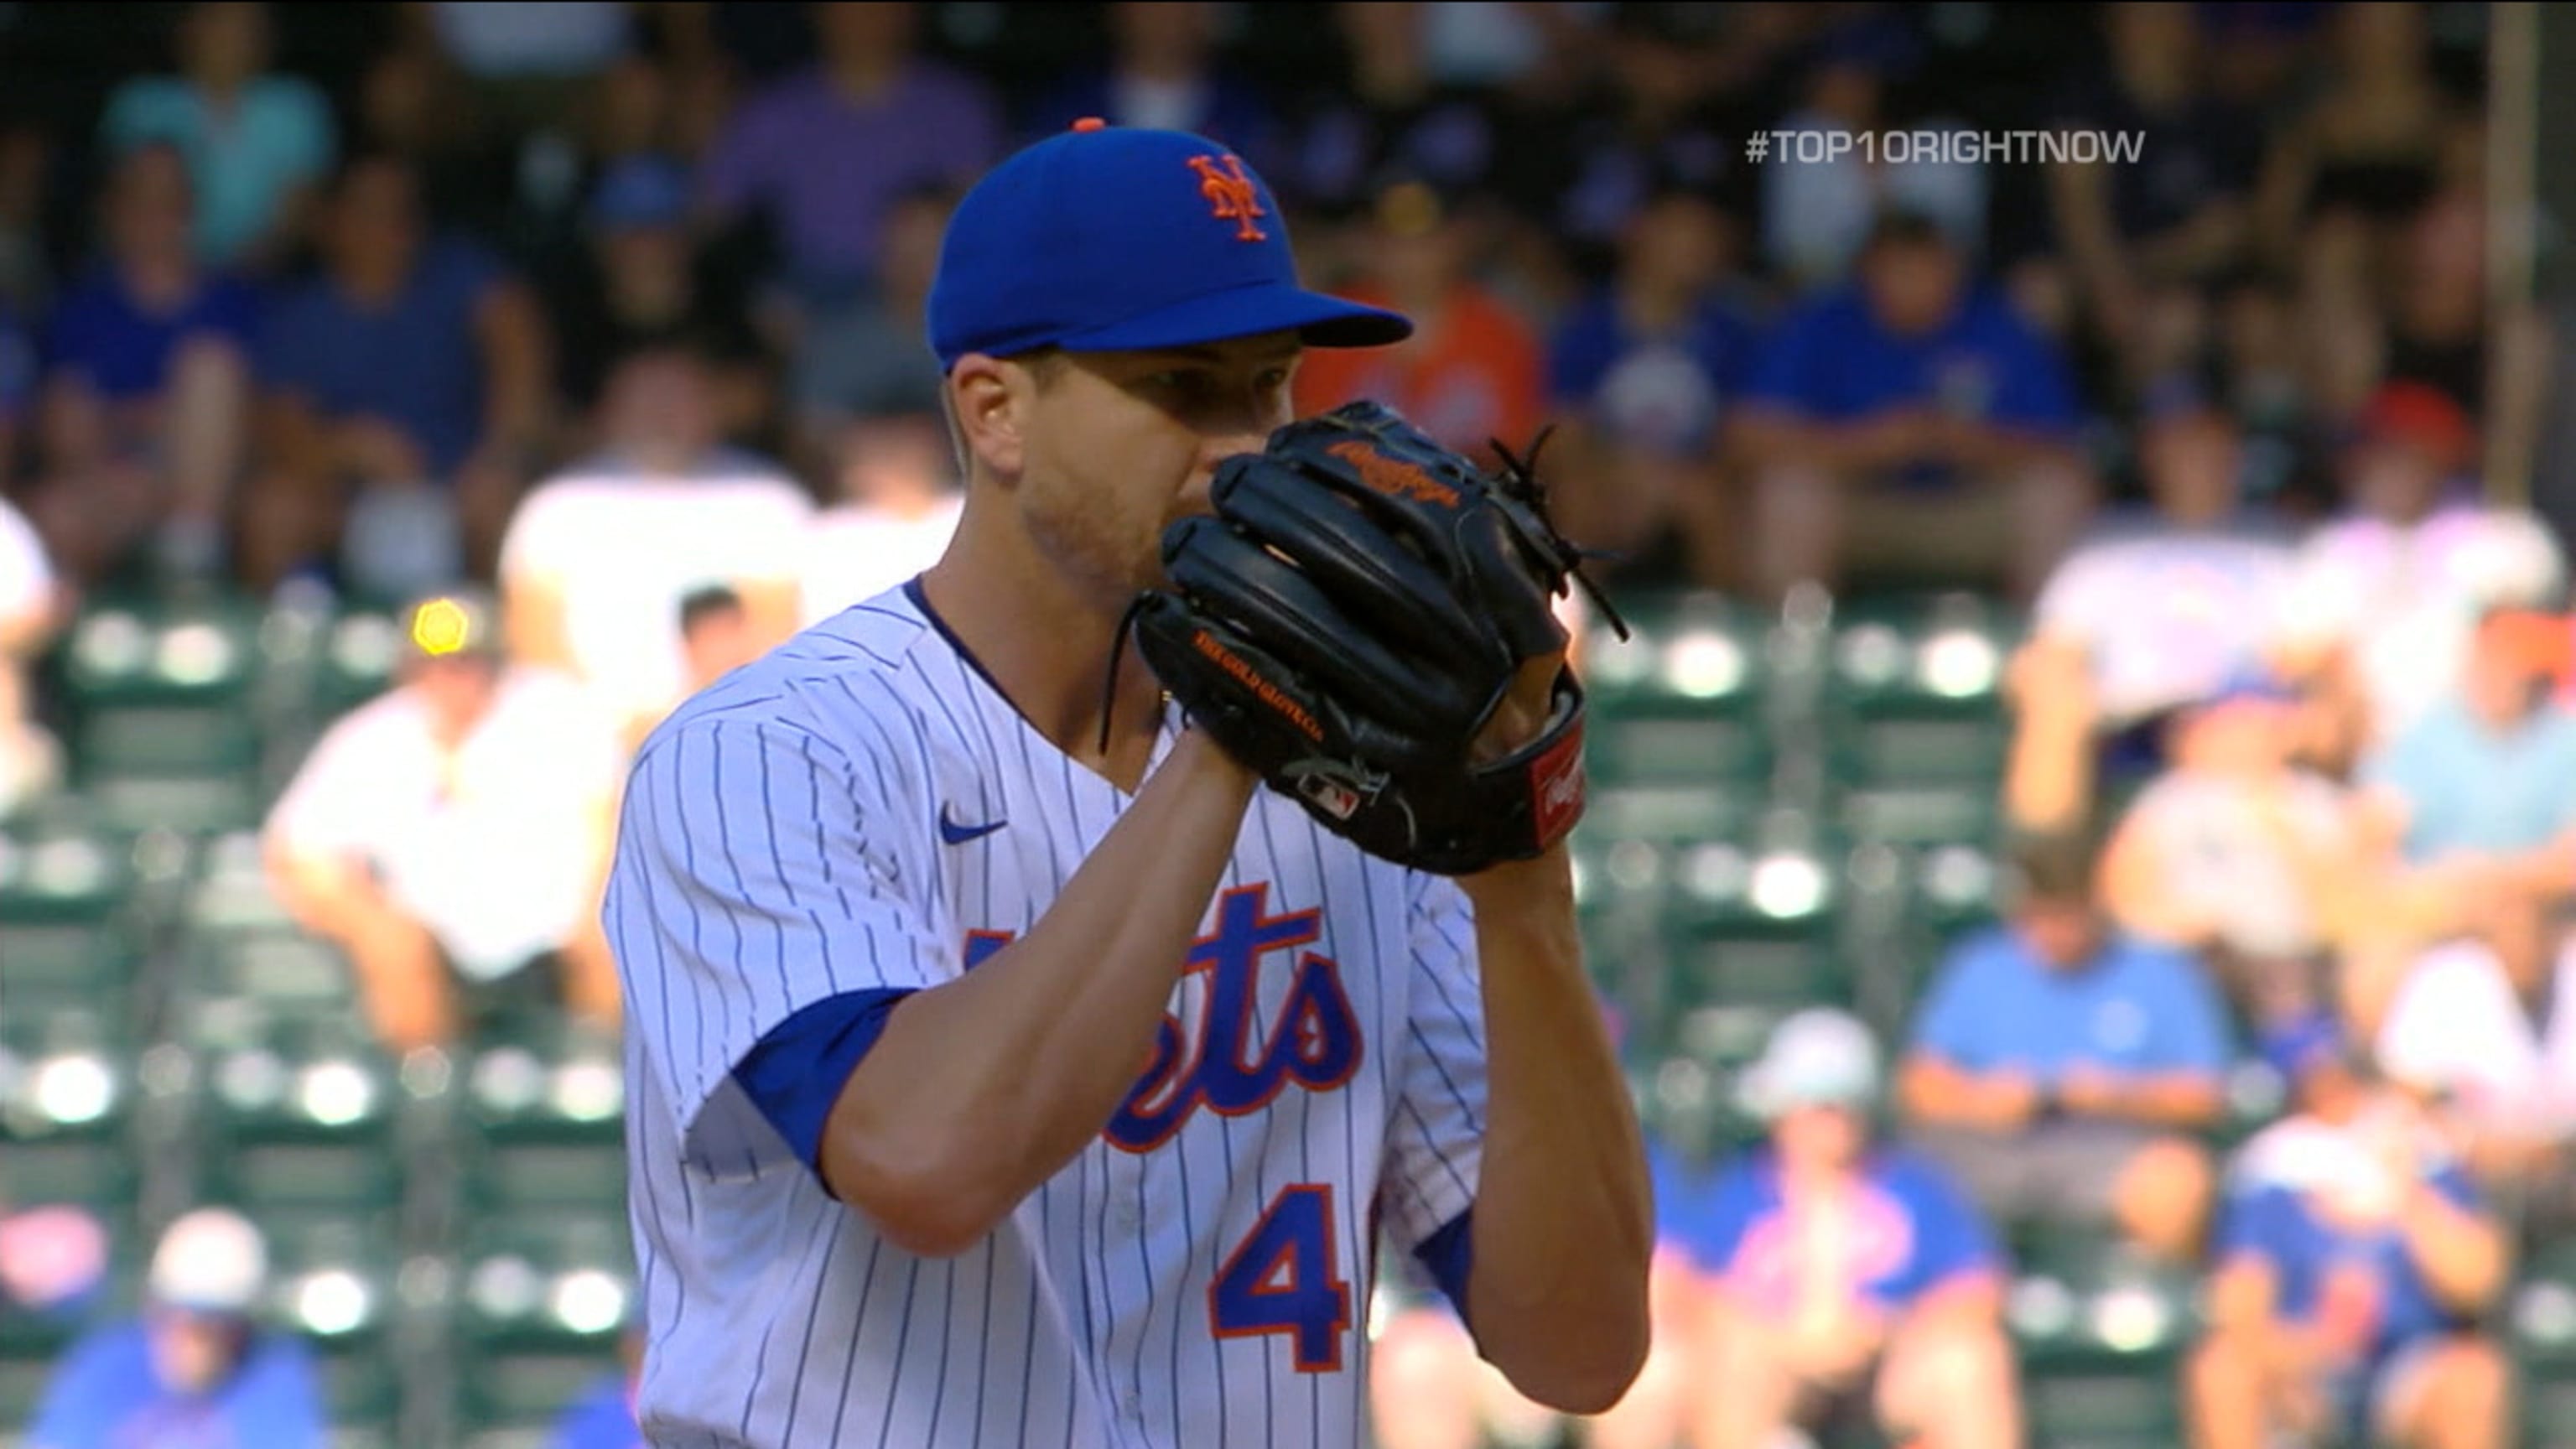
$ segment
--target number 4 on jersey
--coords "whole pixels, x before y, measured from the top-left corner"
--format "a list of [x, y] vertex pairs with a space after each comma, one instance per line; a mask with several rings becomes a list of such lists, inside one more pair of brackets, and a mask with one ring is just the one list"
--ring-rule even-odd
[[1337, 1273], [1331, 1186], [1301, 1184], [1285, 1187], [1216, 1274], [1208, 1289], [1212, 1330], [1218, 1339], [1282, 1333], [1291, 1335], [1295, 1368], [1302, 1373], [1338, 1372], [1342, 1366], [1342, 1343], [1352, 1321], [1351, 1288]]

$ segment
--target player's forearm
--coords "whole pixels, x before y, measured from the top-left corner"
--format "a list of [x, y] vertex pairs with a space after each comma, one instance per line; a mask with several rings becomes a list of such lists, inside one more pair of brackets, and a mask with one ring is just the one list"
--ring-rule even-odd
[[1201, 737], [1187, 735], [1030, 931], [956, 980], [911, 996], [900, 1004], [836, 1103], [826, 1130], [825, 1175], [841, 1198], [869, 1212], [886, 1234], [911, 1251], [939, 1257], [971, 1247], [1096, 1136], [1149, 1065], [1165, 1007], [1232, 851], [1256, 781]]
[[1563, 847], [1540, 861], [1502, 867], [1469, 884], [1475, 905], [1490, 1069], [1487, 1135], [1475, 1208], [1467, 1315], [1482, 1351], [1525, 1395], [1568, 1413], [1604, 1412], [1622, 1397], [1644, 1362], [1649, 1333], [1649, 1265], [1654, 1244], [1652, 1200], [1641, 1131], [1597, 1002], [1584, 973]]

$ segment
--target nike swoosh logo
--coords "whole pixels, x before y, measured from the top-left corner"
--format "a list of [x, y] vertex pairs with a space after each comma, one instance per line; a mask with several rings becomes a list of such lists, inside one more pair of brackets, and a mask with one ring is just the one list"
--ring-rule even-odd
[[1005, 817], [981, 825], [960, 825], [954, 820], [949, 806], [943, 805], [939, 822], [940, 833], [944, 843], [954, 846], [968, 843], [1004, 828], [1008, 823]]

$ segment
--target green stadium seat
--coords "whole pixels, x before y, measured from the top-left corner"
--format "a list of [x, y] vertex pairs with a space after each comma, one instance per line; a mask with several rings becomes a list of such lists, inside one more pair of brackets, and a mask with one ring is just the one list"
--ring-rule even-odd
[[141, 1177], [135, 1133], [138, 1065], [134, 1043], [116, 1017], [104, 1011], [82, 1014], [63, 1010], [39, 1017], [0, 1013], [0, 1198], [19, 1204], [70, 1203], [97, 1209], [121, 1209], [137, 1200]]
[[199, 1057], [204, 1093], [205, 1182], [210, 1192], [266, 1223], [372, 1224], [390, 1241], [407, 1189], [401, 1125], [402, 1089], [395, 1070], [353, 1015], [281, 1015], [246, 997], [216, 997], [193, 1002], [186, 1034]]
[[1836, 854], [1796, 816], [1782, 816], [1741, 842], [1711, 841], [1675, 853], [1666, 899], [1665, 928], [1671, 965], [1664, 1004], [1684, 1037], [1705, 1036], [1712, 1020], [1741, 1018], [1741, 1032], [1767, 1029], [1768, 1022], [1806, 1005], [1849, 1002], [1853, 985], [1841, 938], [1841, 885]]
[[161, 611], [118, 606], [96, 609], [75, 624], [68, 643], [64, 675], [73, 721], [71, 752], [75, 781], [108, 821], [129, 828], [213, 829], [255, 820], [261, 805], [262, 732], [257, 688], [262, 657], [255, 614], [238, 603], [206, 601]]
[[1587, 641], [1586, 685], [1591, 708], [1586, 741], [1586, 769], [1602, 785], [1757, 788], [1770, 767], [1770, 747], [1764, 716], [1766, 647], [1763, 621], [1731, 600], [1709, 593], [1676, 593], [1622, 603], [1634, 636], [1623, 644], [1603, 625]]
[[636, 1316], [636, 1284], [628, 1229], [623, 1215], [568, 1215], [495, 1221], [471, 1238], [460, 1258], [460, 1292], [454, 1321], [461, 1442], [484, 1449], [541, 1444], [543, 1432], [569, 1403], [619, 1366], [619, 1347]]
[[2098, 1229], [2042, 1223], [2015, 1233], [2018, 1273], [2006, 1310], [2019, 1352], [2025, 1406], [2032, 1443], [2052, 1449], [2145, 1449], [2181, 1443], [2180, 1378], [2183, 1356], [2198, 1330], [2189, 1276], [2144, 1265]]
[[370, 1220], [282, 1216], [252, 1211], [268, 1239], [272, 1264], [270, 1311], [273, 1320], [301, 1334], [314, 1351], [322, 1377], [334, 1449], [390, 1449], [398, 1442], [411, 1344], [402, 1328], [406, 1314], [398, 1256], [391, 1240]]
[[0, 832], [0, 1015], [21, 1020], [63, 1010], [125, 1009], [141, 949], [137, 925], [126, 908], [137, 886], [132, 854], [123, 841], [101, 832], [65, 826]]
[[2024, 627], [2017, 615], [1992, 601], [1968, 595], [1946, 594], [1856, 601], [1834, 625], [1823, 724], [1831, 770], [1841, 795], [1845, 827], [1858, 839], [1922, 843], [1986, 838], [1995, 828], [1997, 795], [2009, 742], [2009, 724], [2001, 697], [2002, 672]]
[[315, 722], [326, 722], [381, 694], [392, 685], [402, 646], [401, 628], [388, 612], [362, 609], [349, 611], [333, 622], [326, 636], [312, 690], [311, 707]]
[[622, 1059], [615, 1043], [556, 1022], [478, 1044], [465, 1066], [463, 1107], [469, 1130], [468, 1199], [476, 1213], [509, 1221], [564, 1213], [609, 1215], [623, 1222], [626, 1171]]

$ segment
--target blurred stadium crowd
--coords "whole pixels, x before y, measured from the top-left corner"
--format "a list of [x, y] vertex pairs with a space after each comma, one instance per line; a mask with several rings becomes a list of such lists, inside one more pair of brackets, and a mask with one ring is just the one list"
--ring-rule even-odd
[[[1421, 334], [1396, 350], [1309, 358], [1300, 406], [1376, 396], [1462, 449], [1556, 429], [1542, 472], [1638, 634], [1623, 645], [1579, 618], [1599, 719], [1578, 870], [1590, 948], [1654, 1134], [1665, 1228], [1655, 1363], [1617, 1412], [1568, 1426], [1513, 1399], [1420, 1282], [1387, 1283], [1374, 1310], [1384, 1449], [1520, 1444], [1766, 1449], [1792, 1420], [1825, 1444], [2227, 1446], [2381, 1437], [2430, 1449], [2576, 1441], [2576, 692], [2563, 537], [2483, 486], [2530, 464], [2563, 372], [2540, 316], [2489, 294], [2483, 5], [1335, 4], [445, 4], [0, 7], [0, 1444], [176, 1443], [221, 1418], [254, 1444], [623, 1444], [627, 1303], [614, 980], [594, 909], [627, 752], [704, 681], [936, 559], [961, 504], [920, 317], [951, 200], [1011, 148], [1090, 114], [1224, 139], [1269, 181], [1314, 282], [1410, 312]], [[1751, 131], [2047, 127], [2142, 134], [2136, 166], [1754, 163]]]

